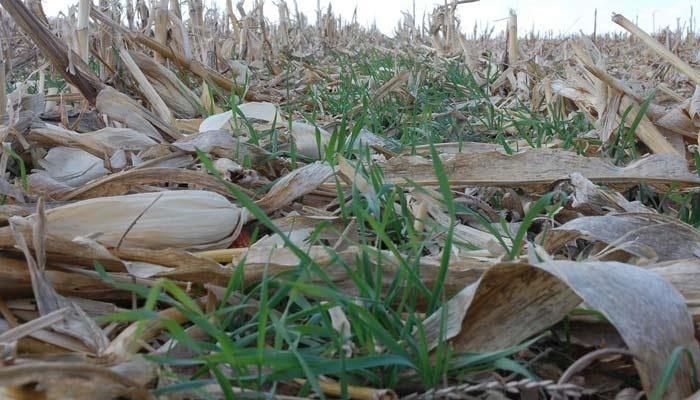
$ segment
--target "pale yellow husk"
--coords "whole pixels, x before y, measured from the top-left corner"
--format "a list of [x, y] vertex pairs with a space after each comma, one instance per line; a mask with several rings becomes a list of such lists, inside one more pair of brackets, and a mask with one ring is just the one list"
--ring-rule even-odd
[[[68, 239], [84, 236], [89, 236], [108, 247], [116, 247], [122, 241], [120, 248], [132, 248], [162, 249], [169, 248], [194, 249], [214, 249], [227, 247], [235, 240], [247, 218], [247, 211], [229, 202], [224, 196], [211, 192], [192, 190], [182, 190], [89, 199], [53, 209], [46, 212], [48, 234]], [[136, 221], [133, 227], [129, 228]]]

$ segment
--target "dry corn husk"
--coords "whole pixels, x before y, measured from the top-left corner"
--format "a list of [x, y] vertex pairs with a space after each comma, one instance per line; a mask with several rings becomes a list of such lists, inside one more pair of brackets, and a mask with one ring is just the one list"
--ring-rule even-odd
[[[291, 125], [291, 132], [290, 132], [295, 144], [297, 153], [315, 160], [318, 160], [324, 157], [325, 153], [325, 148], [330, 141], [331, 134], [322, 129], [310, 124], [302, 122], [293, 122]], [[320, 144], [317, 137], [317, 136], [317, 128], [320, 139]]]
[[241, 62], [236, 60], [230, 60], [227, 62], [233, 73], [234, 74], [236, 83], [240, 85], [245, 84], [247, 80], [248, 80], [252, 77], [252, 73], [249, 67]]
[[664, 215], [645, 212], [640, 213], [630, 212], [628, 213], [612, 213], [602, 216], [589, 216], [577, 218], [551, 230], [547, 236], [544, 245], [547, 250], [552, 252], [573, 240], [584, 238], [591, 241], [599, 241], [607, 244], [612, 248], [622, 250], [632, 255], [649, 259], [655, 259], [661, 262], [688, 259], [694, 259], [700, 257], [700, 232], [690, 225]]
[[[633, 265], [615, 262], [578, 262], [548, 260], [539, 264], [505, 263], [494, 265], [475, 283], [468, 286], [423, 322], [430, 349], [448, 339], [457, 351], [485, 352], [504, 348], [520, 342], [562, 319], [582, 302], [599, 311], [614, 325], [635, 357], [635, 362], [642, 384], [647, 392], [658, 380], [671, 353], [676, 346], [687, 346], [688, 351], [696, 357], [700, 350], [694, 336], [693, 323], [680, 293], [668, 282], [656, 274]], [[670, 387], [669, 399], [684, 398], [689, 389], [692, 368], [689, 363], [682, 363]], [[640, 293], [645, 293], [652, 300], [640, 301]]]
[[105, 154], [112, 156], [117, 150], [134, 151], [140, 151], [146, 148], [157, 144], [157, 142], [145, 134], [138, 131], [126, 128], [105, 128], [97, 131], [78, 134], [79, 133], [59, 127], [59, 126], [47, 124], [43, 127], [39, 128], [33, 128], [30, 133], [29, 139], [41, 144], [57, 145], [76, 148], [80, 148], [94, 155], [101, 157]]
[[130, 52], [133, 59], [165, 103], [177, 118], [192, 118], [198, 114], [202, 106], [198, 97], [170, 70], [157, 63], [151, 58], [139, 52]]
[[[269, 123], [276, 121], [278, 125], [283, 126], [284, 120], [277, 106], [274, 104], [266, 102], [251, 102], [238, 105], [238, 108], [245, 118], [251, 121], [257, 120]], [[229, 111], [222, 113], [213, 115], [205, 119], [200, 125], [199, 132], [205, 132], [213, 130], [222, 130], [231, 129], [231, 121], [233, 118], [233, 111]]]
[[69, 186], [77, 187], [90, 181], [108, 174], [110, 172], [103, 165], [103, 160], [83, 150], [67, 147], [53, 147], [48, 153], [44, 159], [39, 161], [40, 165], [52, 178]]
[[271, 158], [271, 153], [258, 146], [245, 142], [243, 138], [234, 137], [230, 132], [223, 130], [212, 130], [192, 135], [175, 142], [171, 145], [181, 151], [194, 154], [197, 149], [210, 154], [220, 157], [229, 157], [236, 161], [241, 162], [247, 159], [255, 166], [266, 164]]
[[[156, 249], [176, 248], [187, 249], [212, 249], [228, 247], [237, 237], [247, 218], [247, 212], [226, 200], [223, 196], [211, 192], [192, 190], [182, 190], [89, 199], [46, 211], [48, 235], [70, 239], [78, 237], [90, 237], [108, 247]], [[164, 221], [167, 221], [167, 229], [164, 229]]]
[[332, 167], [326, 163], [316, 162], [295, 170], [279, 180], [257, 204], [264, 210], [274, 210], [282, 208], [298, 198], [318, 188], [319, 186], [333, 175], [334, 171]]
[[162, 120], [157, 116], [144, 108], [126, 95], [109, 87], [105, 87], [99, 94], [96, 99], [96, 108], [102, 113], [117, 121], [135, 130], [146, 134], [150, 137], [161, 142], [164, 140], [161, 132], [175, 140], [179, 139], [182, 135], [166, 122]]
[[120, 58], [126, 68], [137, 83], [139, 90], [150, 105], [154, 113], [160, 117], [164, 121], [173, 121], [173, 114], [169, 108], [162, 99], [161, 94], [157, 92], [151, 83], [146, 77], [139, 67], [132, 58], [130, 54], [126, 49], [122, 48], [119, 51]]

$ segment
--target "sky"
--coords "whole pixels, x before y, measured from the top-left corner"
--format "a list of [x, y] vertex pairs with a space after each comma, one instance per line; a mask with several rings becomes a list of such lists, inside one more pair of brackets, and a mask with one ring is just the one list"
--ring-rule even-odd
[[[476, 22], [480, 27], [495, 26], [497, 31], [505, 28], [509, 8], [515, 9], [518, 15], [519, 32], [524, 33], [532, 30], [557, 34], [570, 34], [579, 32], [592, 33], [594, 18], [594, 9], [598, 10], [598, 33], [621, 31], [609, 18], [613, 12], [621, 13], [647, 31], [658, 30], [669, 25], [675, 29], [678, 17], [682, 26], [688, 23], [692, 5], [694, 5], [694, 18], [696, 27], [700, 10], [700, 0], [501, 0], [481, 0], [480, 2], [458, 5], [458, 14], [462, 22], [462, 29], [471, 33]], [[358, 19], [361, 24], [368, 25], [375, 23], [380, 30], [390, 35], [401, 17], [401, 11], [412, 11], [414, 0], [320, 0], [321, 7], [325, 10], [330, 1], [335, 12], [349, 19], [357, 6]], [[46, 14], [53, 15], [75, 3], [79, 0], [43, 0]], [[297, 0], [298, 8], [307, 15], [312, 23], [315, 19], [315, 11], [318, 0]], [[444, 1], [428, 0], [415, 0], [416, 12], [420, 21], [424, 12], [431, 10]], [[266, 0], [265, 5], [265, 15], [274, 21], [277, 17], [276, 0]], [[217, 4], [223, 10], [224, 0], [204, 0], [206, 5]], [[289, 8], [293, 12], [293, 0], [287, 0]], [[246, 5], [250, 6], [254, 0], [246, 0]], [[183, 3], [183, 11], [187, 9]]]

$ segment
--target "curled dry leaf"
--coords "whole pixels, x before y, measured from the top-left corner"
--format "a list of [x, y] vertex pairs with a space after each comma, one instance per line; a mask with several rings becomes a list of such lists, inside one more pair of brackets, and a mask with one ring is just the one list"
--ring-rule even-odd
[[40, 128], [34, 128], [31, 130], [28, 138], [36, 143], [46, 145], [62, 146], [82, 149], [98, 157], [102, 157], [106, 154], [110, 156], [119, 150], [132, 151], [137, 152], [149, 147], [157, 144], [157, 142], [143, 133], [127, 128], [106, 128], [96, 131], [79, 134], [76, 132], [61, 128], [54, 125], [47, 124]]
[[[243, 115], [247, 119], [251, 122], [256, 120], [271, 123], [276, 121], [279, 126], [284, 126], [284, 118], [276, 105], [266, 102], [251, 102], [237, 105], [238, 109]], [[230, 130], [233, 117], [233, 111], [228, 111], [223, 113], [213, 115], [206, 118], [201, 124], [199, 128], [199, 132], [206, 132], [212, 130]]]
[[283, 231], [283, 236], [277, 233], [264, 236], [249, 247], [277, 247], [281, 248], [286, 246], [287, 241], [293, 244], [303, 250], [309, 246], [308, 240], [311, 236], [314, 230], [313, 228], [300, 228], [289, 231]]
[[228, 130], [230, 127], [230, 123], [233, 116], [231, 111], [225, 112], [209, 116], [201, 122], [199, 128], [199, 132], [204, 132], [222, 130]]
[[243, 172], [243, 167], [238, 164], [234, 161], [226, 158], [218, 158], [214, 163], [214, 168], [225, 180], [232, 181], [231, 177], [239, 175]]
[[79, 143], [89, 148], [97, 151], [104, 150], [109, 156], [119, 150], [138, 152], [158, 143], [143, 133], [137, 131], [125, 128], [110, 128], [101, 129], [97, 131], [84, 133], [80, 134], [77, 139]]
[[[213, 93], [210, 88], [208, 84], [204, 81], [201, 88], [201, 94], [199, 100], [202, 105], [207, 112], [211, 114], [220, 114], [224, 112], [216, 103], [213, 97]], [[194, 129], [190, 129], [191, 132], [199, 132], [199, 126], [201, 125], [202, 119], [195, 120], [191, 120], [189, 121], [197, 122], [194, 127]]]
[[659, 275], [672, 284], [683, 296], [696, 324], [700, 321], [700, 258], [685, 260], [677, 260], [643, 266], [643, 267]]
[[[165, 328], [165, 324], [161, 321], [166, 320], [176, 323], [181, 324], [189, 319], [175, 307], [171, 307], [164, 310], [160, 311], [158, 317], [145, 321], [132, 323], [110, 342], [104, 354], [115, 360], [124, 362], [132, 360], [134, 356], [141, 348], [144, 342], [158, 336]], [[201, 299], [195, 300], [201, 304]]]
[[48, 172], [40, 170], [32, 173], [28, 177], [29, 192], [33, 194], [44, 195], [54, 198], [59, 198], [75, 190], [75, 188], [59, 181], [50, 176]]
[[333, 175], [333, 168], [326, 163], [320, 162], [315, 162], [295, 170], [285, 176], [275, 183], [275, 184], [264, 197], [257, 202], [262, 209], [268, 211], [279, 209], [289, 204], [296, 199], [316, 189]]
[[[661, 376], [669, 357], [676, 347], [685, 346], [697, 360], [700, 350], [694, 335], [694, 328], [683, 298], [673, 286], [655, 273], [631, 265], [614, 262], [587, 262], [549, 261], [538, 265], [518, 264], [499, 264], [492, 267], [475, 283], [465, 288], [444, 306], [424, 321], [425, 332], [433, 348], [442, 340], [449, 340], [457, 351], [493, 351], [513, 346], [550, 327], [562, 319], [582, 301], [603, 314], [616, 328], [635, 357], [635, 365], [639, 373], [645, 392], [649, 395]], [[691, 365], [683, 359], [666, 394], [667, 398], [681, 398], [692, 393]], [[446, 315], [446, 333], [440, 339], [441, 315]]]
[[376, 192], [373, 187], [368, 181], [359, 167], [360, 165], [354, 165], [340, 154], [336, 155], [339, 176], [348, 183], [353, 185], [367, 200], [372, 208], [377, 209], [379, 204]]
[[102, 90], [98, 96], [96, 105], [98, 110], [111, 118], [124, 124], [125, 126], [147, 135], [151, 138], [159, 142], [164, 142], [163, 137], [153, 125], [142, 115], [137, 112], [135, 107], [131, 103], [131, 99], [124, 95], [110, 88]]
[[[37, 209], [37, 213], [32, 222], [21, 217], [11, 217], [9, 228], [12, 232], [17, 246], [24, 254], [31, 278], [32, 288], [40, 315], [44, 316], [62, 309], [67, 309], [62, 320], [52, 325], [52, 330], [60, 334], [64, 335], [81, 343], [91, 352], [96, 355], [100, 355], [107, 347], [108, 340], [100, 328], [79, 306], [57, 293], [46, 278], [45, 271], [46, 257], [44, 244], [46, 232], [46, 218], [44, 214], [43, 201], [40, 200]], [[33, 229], [31, 235], [35, 251], [33, 256], [25, 239], [29, 227]], [[82, 347], [70, 347], [71, 350], [83, 351]]]
[[655, 213], [655, 211], [648, 208], [637, 202], [630, 202], [617, 191], [606, 190], [594, 184], [579, 173], [572, 173], [570, 177], [571, 184], [574, 188], [572, 207], [578, 210], [585, 210], [585, 213], [600, 215], [610, 212], [626, 212], [649, 213]]
[[[475, 142], [449, 142], [447, 143], [436, 143], [434, 146], [438, 153], [449, 154], [465, 153], [466, 154], [498, 152], [504, 154], [508, 153], [502, 144]], [[407, 155], [415, 154], [422, 156], [430, 156], [431, 152], [431, 145], [420, 145], [413, 148], [408, 148], [403, 150], [400, 154]], [[531, 146], [526, 141], [517, 141], [513, 143], [509, 143], [509, 147], [516, 153], [530, 150]], [[542, 146], [546, 148], [555, 148], [561, 145], [557, 140]]]
[[323, 158], [325, 154], [325, 149], [329, 142], [331, 135], [326, 131], [313, 125], [303, 122], [293, 122], [291, 125], [291, 129], [290, 133], [294, 141], [295, 148], [297, 153], [314, 160], [318, 160]]
[[683, 135], [692, 139], [697, 137], [696, 127], [694, 124], [692, 119], [689, 115], [689, 108], [690, 102], [686, 101], [674, 107], [656, 120], [655, 123], [661, 128], [677, 134]]
[[105, 168], [103, 159], [97, 157], [83, 150], [67, 147], [55, 147], [50, 149], [47, 155], [39, 163], [41, 166], [50, 177], [59, 182], [72, 187], [77, 187], [97, 178], [107, 175], [110, 171]]
[[11, 184], [5, 178], [0, 178], [0, 195], [8, 196], [16, 200], [21, 203], [25, 203], [25, 196], [23, 190]]
[[245, 84], [247, 80], [249, 80], [252, 76], [252, 72], [248, 66], [239, 61], [235, 60], [229, 60], [227, 56], [227, 62], [231, 69], [234, 74], [236, 83], [240, 85]]
[[259, 166], [270, 161], [273, 157], [271, 153], [258, 146], [248, 143], [225, 130], [208, 130], [208, 131], [192, 135], [172, 143], [172, 146], [182, 151], [194, 154], [197, 149], [210, 154], [220, 157], [229, 157], [236, 161], [241, 162], [246, 159], [250, 161], [253, 166]]
[[124, 124], [128, 127], [145, 134], [159, 142], [165, 141], [162, 135], [163, 134], [173, 140], [177, 140], [182, 136], [178, 131], [151, 112], [144, 108], [127, 96], [110, 87], [106, 87], [100, 91], [96, 101], [96, 106], [98, 110], [111, 118]]
[[[274, 246], [233, 249], [198, 253], [199, 257], [219, 259], [232, 264], [224, 268], [215, 266], [203, 267], [182, 266], [170, 272], [160, 274], [160, 276], [198, 283], [212, 283], [224, 286], [229, 282], [234, 271], [230, 266], [244, 265], [244, 281], [248, 284], [259, 282], [265, 274], [274, 275], [298, 268], [300, 260], [289, 248]], [[328, 277], [345, 293], [353, 295], [360, 294], [347, 267], [354, 269], [361, 252], [357, 247], [351, 246], [334, 256], [327, 247], [319, 246], [309, 246], [303, 249], [313, 261], [323, 268]], [[492, 264], [468, 258], [453, 261], [447, 271], [443, 289], [448, 296], [456, 294], [466, 286], [476, 281]], [[389, 251], [370, 252], [370, 260], [381, 267], [381, 280], [383, 291], [388, 290], [395, 281], [395, 274], [402, 269], [401, 264]], [[419, 261], [422, 281], [428, 287], [434, 286], [439, 276], [441, 260], [423, 256]], [[418, 295], [419, 306], [423, 308], [427, 303], [423, 297]], [[321, 284], [325, 281], [315, 275], [312, 281]]]
[[152, 58], [147, 56], [142, 53], [133, 51], [129, 52], [133, 59], [165, 103], [177, 118], [192, 118], [198, 114], [202, 107], [198, 97], [179, 79], [175, 73], [156, 62]]
[[362, 128], [359, 132], [357, 137], [353, 144], [353, 149], [358, 149], [366, 146], [382, 148], [392, 151], [399, 149], [401, 147], [399, 143], [395, 140], [378, 135], [364, 128]]
[[[155, 400], [154, 396], [135, 381], [121, 374], [119, 367], [114, 370], [92, 363], [64, 362], [30, 362], [30, 363], [5, 367], [0, 372], [0, 387], [7, 387], [39, 386], [44, 390], [33, 392], [25, 396], [28, 396], [56, 399], [61, 398], [69, 398], [77, 400], [86, 400], [100, 398], [130, 398], [136, 400]], [[141, 373], [147, 374], [150, 370], [150, 378], [154, 377], [155, 371], [151, 369], [140, 368]], [[131, 368], [137, 368], [137, 364], [131, 364]]]
[[689, 102], [687, 109], [688, 114], [690, 118], [694, 123], [697, 128], [700, 123], [700, 84], [696, 85], [694, 93]]
[[[102, 196], [111, 196], [127, 194], [137, 185], [152, 185], [167, 182], [186, 185], [191, 188], [206, 189], [228, 197], [233, 197], [225, 186], [214, 177], [204, 173], [181, 168], [155, 167], [151, 168], [140, 168], [112, 174], [96, 180], [55, 197], [62, 200], [89, 199]], [[247, 189], [240, 188], [243, 192], [252, 195]]]
[[342, 348], [344, 351], [346, 357], [352, 357], [352, 351], [353, 353], [351, 338], [352, 336], [350, 323], [342, 307], [338, 306], [333, 306], [328, 309], [328, 313], [331, 320], [332, 327], [340, 337], [342, 341]]
[[658, 261], [665, 261], [700, 258], [700, 232], [696, 229], [675, 219], [663, 215], [648, 213], [625, 213], [623, 214], [610, 214], [602, 216], [591, 216], [574, 219], [561, 226], [551, 230], [545, 239], [544, 246], [548, 252], [553, 252], [572, 240], [582, 238], [593, 241], [601, 241], [615, 248], [619, 248], [637, 257], [650, 258], [650, 249]]
[[[432, 221], [426, 223], [427, 217], [423, 219], [426, 228], [432, 229], [437, 226], [437, 232], [441, 232], [449, 226], [450, 220], [443, 205], [438, 199], [442, 196], [435, 191], [428, 188], [416, 189], [411, 192], [413, 197], [426, 207], [426, 210]], [[493, 235], [470, 226], [459, 223], [454, 223], [454, 235], [457, 242], [472, 245], [484, 249], [495, 248], [496, 243]], [[511, 241], [504, 237], [504, 242], [509, 245]]]
[[316, 231], [319, 239], [327, 241], [331, 243], [336, 243], [341, 240], [356, 243], [358, 239], [358, 231], [354, 221], [349, 222], [352, 226], [348, 229], [348, 225], [341, 217], [327, 216], [316, 216], [312, 215], [306, 216], [302, 216], [292, 214], [288, 216], [274, 219], [273, 222], [282, 233], [290, 233], [296, 231]]

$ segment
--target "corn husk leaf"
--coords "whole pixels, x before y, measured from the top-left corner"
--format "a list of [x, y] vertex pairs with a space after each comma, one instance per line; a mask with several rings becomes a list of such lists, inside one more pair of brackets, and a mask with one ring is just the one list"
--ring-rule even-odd
[[[424, 328], [433, 348], [442, 340], [450, 340], [455, 351], [487, 352], [514, 346], [561, 320], [583, 300], [592, 308], [602, 313], [616, 328], [636, 358], [635, 363], [645, 391], [648, 395], [660, 377], [670, 354], [678, 346], [685, 346], [696, 358], [700, 351], [694, 336], [693, 324], [682, 297], [671, 285], [656, 274], [631, 265], [613, 262], [588, 262], [548, 261], [539, 265], [517, 264], [500, 264], [492, 267], [475, 283], [467, 287], [440, 309], [424, 321]], [[666, 394], [670, 398], [681, 398], [692, 393], [690, 365], [683, 359]], [[447, 316], [445, 337], [440, 338], [441, 315]], [[639, 293], [643, 293], [655, 301], [639, 302]]]
[[237, 84], [241, 85], [245, 84], [247, 80], [251, 79], [253, 75], [252, 72], [248, 66], [237, 60], [228, 60], [227, 62], [231, 69], [235, 77], [235, 80]]
[[290, 133], [293, 139], [295, 148], [297, 153], [314, 160], [322, 159], [325, 155], [325, 150], [330, 140], [331, 135], [326, 131], [313, 125], [303, 122], [292, 122]]
[[33, 128], [30, 133], [29, 139], [37, 143], [45, 145], [61, 146], [79, 148], [88, 152], [100, 158], [105, 155], [112, 156], [116, 151], [121, 150], [132, 151], [136, 152], [157, 144], [157, 142], [143, 133], [127, 128], [106, 128], [96, 131], [79, 134], [76, 132], [61, 128], [57, 126], [47, 124], [41, 128]]
[[157, 63], [151, 58], [139, 52], [130, 52], [133, 59], [155, 89], [160, 95], [164, 102], [177, 118], [192, 118], [199, 114], [202, 107], [198, 97], [170, 70]]
[[104, 166], [104, 161], [100, 158], [96, 157], [89, 153], [82, 150], [68, 147], [53, 147], [48, 153], [39, 163], [49, 176], [55, 180], [71, 187], [77, 187], [97, 178], [107, 175], [110, 172]]
[[[44, 316], [62, 309], [66, 309], [63, 320], [53, 325], [51, 329], [60, 334], [65, 335], [82, 343], [94, 354], [100, 354], [106, 349], [108, 341], [105, 335], [93, 320], [85, 314], [83, 310], [74, 303], [58, 294], [48, 281], [44, 273], [46, 266], [46, 256], [44, 244], [48, 221], [44, 214], [43, 203], [40, 199], [36, 216], [31, 220], [13, 216], [10, 220], [10, 227], [18, 248], [22, 251], [25, 257], [31, 278], [33, 292], [40, 315]], [[24, 235], [30, 230], [35, 252], [35, 256], [31, 254]], [[81, 352], [81, 348], [72, 347], [69, 349]]]
[[[442, 197], [434, 190], [425, 187], [424, 189], [414, 190], [411, 193], [414, 198], [426, 206], [429, 217], [424, 223], [437, 232], [442, 232], [449, 225], [450, 221], [449, 217], [446, 212], [445, 206], [438, 200]], [[470, 226], [459, 223], [455, 223], [453, 228], [454, 230], [455, 242], [458, 244], [467, 244], [475, 246], [482, 249], [487, 249], [496, 245], [493, 235]], [[507, 238], [502, 238], [508, 245], [511, 241]]]
[[700, 85], [696, 85], [694, 93], [689, 102], [688, 108], [687, 108], [690, 119], [693, 120], [696, 126], [697, 127], [700, 122]]
[[268, 162], [273, 158], [271, 153], [258, 146], [246, 142], [234, 136], [229, 132], [225, 130], [210, 130], [205, 132], [192, 135], [174, 142], [172, 145], [179, 150], [194, 154], [196, 153], [196, 149], [220, 157], [229, 157], [235, 161], [242, 162], [247, 159], [251, 162], [254, 167]]
[[279, 209], [289, 204], [296, 199], [316, 189], [333, 175], [333, 168], [326, 163], [316, 162], [295, 170], [280, 179], [270, 190], [257, 204], [264, 210], [270, 211]]
[[649, 213], [623, 213], [600, 216], [591, 216], [578, 218], [550, 231], [545, 240], [544, 247], [550, 252], [555, 251], [566, 243], [579, 238], [584, 238], [588, 240], [604, 242], [613, 248], [618, 248], [632, 255], [645, 258], [654, 257], [660, 262], [684, 259], [700, 258], [700, 232], [691, 226], [664, 215]]
[[594, 184], [579, 173], [572, 173], [569, 180], [574, 188], [572, 207], [588, 215], [602, 215], [611, 212], [626, 212], [649, 213], [655, 213], [655, 211], [644, 206], [638, 202], [630, 202], [617, 191], [607, 190]]
[[[178, 248], [206, 249], [227, 247], [235, 240], [246, 220], [245, 212], [218, 194], [204, 191], [184, 190], [97, 198], [81, 201], [46, 211], [48, 235], [72, 239], [78, 237], [90, 236], [103, 245], [109, 247], [155, 249]], [[164, 231], [162, 222], [167, 220], [169, 228]], [[27, 219], [32, 222], [36, 217], [32, 216]]]
[[[154, 185], [168, 182], [187, 185], [191, 188], [205, 189], [233, 198], [227, 187], [212, 176], [204, 173], [181, 168], [167, 167], [157, 167], [147, 168], [143, 167], [109, 175], [63, 194], [57, 198], [63, 200], [88, 199], [103, 196], [112, 196], [128, 194], [137, 185]], [[179, 162], [179, 158], [169, 160]], [[244, 192], [251, 193], [245, 189], [241, 188]], [[185, 160], [191, 161], [191, 157]]]
[[97, 109], [111, 118], [124, 124], [125, 126], [147, 135], [158, 142], [164, 142], [163, 134], [174, 140], [181, 138], [181, 134], [154, 114], [144, 108], [127, 96], [109, 87], [102, 89], [97, 97], [96, 104]]
[[[238, 109], [249, 122], [258, 121], [269, 123], [276, 121], [278, 125], [284, 126], [284, 118], [276, 105], [266, 102], [250, 102], [237, 105]], [[206, 132], [212, 130], [227, 130], [231, 129], [231, 124], [233, 117], [233, 111], [228, 111], [223, 113], [213, 115], [206, 118], [201, 124], [199, 128], [199, 132]]]

